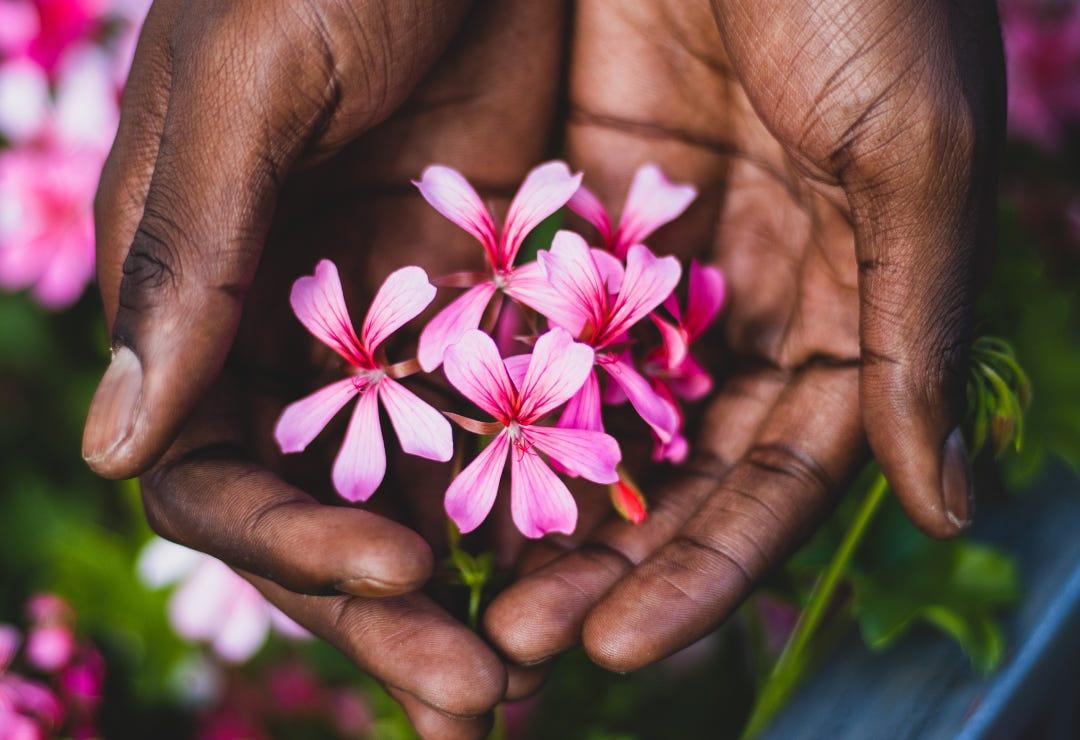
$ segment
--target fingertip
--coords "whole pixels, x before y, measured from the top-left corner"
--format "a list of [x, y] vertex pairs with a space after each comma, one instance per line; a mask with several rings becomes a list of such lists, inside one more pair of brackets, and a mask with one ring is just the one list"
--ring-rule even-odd
[[387, 693], [399, 703], [419, 736], [424, 739], [441, 740], [480, 740], [487, 737], [493, 726], [493, 716], [490, 711], [476, 717], [463, 717], [448, 715], [429, 706], [416, 697], [401, 689], [391, 686], [386, 686]]
[[95, 393], [87, 416], [82, 445], [83, 458], [95, 473], [107, 478], [114, 479], [130, 477], [140, 472], [135, 466], [137, 461], [132, 459], [132, 444], [138, 414], [142, 399], [143, 371], [139, 359], [130, 348], [122, 346], [114, 351], [112, 359]]
[[434, 556], [429, 544], [418, 534], [401, 525], [385, 519], [379, 529], [373, 531], [371, 536], [357, 539], [358, 548], [347, 559], [342, 568], [348, 575], [335, 585], [336, 590], [346, 594], [364, 597], [384, 597], [398, 595], [418, 590], [430, 579], [434, 569]]

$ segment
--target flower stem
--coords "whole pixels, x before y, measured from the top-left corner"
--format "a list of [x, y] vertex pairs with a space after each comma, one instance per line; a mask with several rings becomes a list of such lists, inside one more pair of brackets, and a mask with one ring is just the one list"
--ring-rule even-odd
[[807, 648], [833, 600], [841, 579], [856, 550], [866, 533], [888, 490], [888, 483], [879, 471], [859, 508], [839, 547], [813, 587], [798, 621], [760, 693], [742, 735], [745, 740], [756, 737], [766, 728], [785, 703], [805, 672], [808, 665]]

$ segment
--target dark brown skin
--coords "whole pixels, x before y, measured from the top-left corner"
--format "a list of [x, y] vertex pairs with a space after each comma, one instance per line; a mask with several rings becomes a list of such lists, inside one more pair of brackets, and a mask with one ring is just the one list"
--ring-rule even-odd
[[[758, 578], [804, 540], [872, 449], [913, 521], [933, 536], [954, 536], [971, 522], [970, 479], [958, 424], [977, 268], [992, 244], [995, 158], [1003, 126], [1002, 58], [993, 4], [978, 2], [701, 1], [580, 0], [572, 6], [521, 0], [473, 3], [157, 0], [143, 32], [125, 99], [121, 127], [96, 201], [100, 288], [118, 352], [90, 410], [83, 450], [92, 468], [106, 477], [141, 475], [147, 515], [160, 534], [219, 557], [246, 574], [270, 599], [384, 682], [425, 737], [481, 737], [496, 702], [532, 691], [544, 669], [523, 669], [580, 643], [601, 666], [628, 671], [676, 651], [716, 627], [744, 598]], [[330, 506], [329, 464], [341, 435], [330, 428], [304, 456], [282, 459], [269, 436], [279, 409], [334, 375], [333, 359], [294, 321], [286, 301], [289, 284], [325, 256], [339, 263], [355, 323], [383, 277], [404, 264], [421, 264], [433, 275], [479, 265], [480, 248], [423, 202], [407, 183], [432, 162], [458, 167], [502, 213], [517, 183], [562, 137], [571, 164], [615, 211], [638, 164], [655, 161], [675, 180], [696, 183], [702, 194], [685, 218], [656, 235], [655, 248], [716, 262], [726, 273], [731, 298], [713, 343], [727, 346], [723, 381], [708, 405], [689, 471], [650, 489], [651, 517], [641, 526], [583, 516], [577, 539], [531, 544], [521, 553], [522, 575], [487, 609], [484, 632], [501, 656], [418, 589], [428, 580], [439, 535], [446, 469], [409, 457], [409, 481], [388, 479], [366, 510]], [[495, 524], [489, 546], [510, 558], [520, 545]]]

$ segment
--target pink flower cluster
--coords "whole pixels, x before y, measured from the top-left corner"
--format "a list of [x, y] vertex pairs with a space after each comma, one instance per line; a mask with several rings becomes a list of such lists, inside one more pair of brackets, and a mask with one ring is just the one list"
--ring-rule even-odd
[[[421, 314], [438, 292], [421, 267], [409, 266], [392, 273], [374, 297], [358, 337], [349, 317], [337, 268], [326, 259], [294, 284], [290, 301], [298, 318], [314, 336], [338, 353], [349, 366], [344, 378], [286, 407], [276, 424], [275, 437], [282, 452], [301, 452], [350, 399], [358, 399], [331, 475], [337, 492], [351, 501], [366, 501], [385, 477], [386, 457], [378, 409], [381, 402], [405, 453], [445, 462], [454, 455], [451, 420], [463, 429], [486, 437], [486, 443], [445, 491], [445, 511], [463, 533], [477, 528], [491, 511], [509, 458], [511, 511], [516, 526], [528, 537], [575, 530], [578, 507], [558, 473], [610, 485], [618, 508], [636, 522], [645, 516], [642, 501], [622, 479], [619, 444], [604, 428], [602, 405], [628, 402], [653, 432], [656, 459], [680, 462], [688, 455], [678, 400], [697, 400], [710, 390], [713, 380], [688, 350], [723, 306], [725, 284], [719, 270], [692, 263], [683, 305], [674, 297], [683, 270], [674, 256], [657, 256], [643, 243], [657, 228], [679, 216], [697, 195], [693, 186], [672, 184], [653, 164], [637, 170], [617, 225], [598, 200], [564, 162], [549, 162], [531, 170], [512, 201], [501, 229], [467, 180], [451, 167], [429, 166], [415, 185], [431, 206], [480, 241], [487, 271], [454, 273], [435, 282], [467, 290], [430, 319], [420, 334], [416, 359], [389, 363], [381, 346], [388, 336]], [[441, 366], [447, 382], [492, 420], [481, 420], [435, 408], [404, 387], [400, 380], [419, 371], [432, 373]], [[601, 245], [591, 246], [574, 231], [560, 230], [532, 262], [519, 260], [528, 233], [565, 205], [596, 227]], [[518, 325], [537, 328], [529, 337], [492, 339], [491, 330], [506, 319], [506, 311], [518, 311]], [[657, 346], [640, 352], [651, 337]], [[554, 424], [543, 423], [559, 412]]]
[[[0, 624], [0, 738], [15, 740], [33, 740], [60, 735], [77, 739], [96, 737], [95, 714], [101, 700], [104, 681], [104, 661], [92, 644], [78, 642], [74, 634], [74, 612], [64, 600], [52, 594], [37, 594], [27, 602], [26, 611], [30, 624], [25, 636], [13, 625]], [[20, 645], [22, 661], [33, 678], [15, 671]]]
[[30, 289], [35, 299], [48, 308], [61, 309], [79, 298], [94, 272], [93, 198], [102, 166], [117, 127], [119, 96], [134, 49], [138, 28], [149, 4], [148, 0], [0, 0], [0, 288], [8, 290]]
[[1054, 151], [1062, 145], [1067, 127], [1080, 121], [1080, 4], [1050, 0], [1005, 0], [1001, 5], [1002, 28], [1006, 52], [1008, 79], [1008, 125], [1011, 136], [1028, 140], [1047, 151]]

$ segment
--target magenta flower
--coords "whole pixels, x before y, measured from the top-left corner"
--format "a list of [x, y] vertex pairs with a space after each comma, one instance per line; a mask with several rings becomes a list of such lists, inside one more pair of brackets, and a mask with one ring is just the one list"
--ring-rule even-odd
[[590, 373], [595, 358], [592, 348], [574, 341], [568, 332], [558, 327], [538, 338], [531, 355], [502, 360], [492, 339], [481, 331], [471, 330], [446, 351], [444, 370], [448, 379], [460, 392], [498, 420], [490, 424], [459, 418], [459, 423], [471, 431], [497, 435], [451, 484], [445, 496], [446, 512], [464, 534], [479, 526], [493, 506], [508, 454], [511, 459], [511, 512], [514, 523], [525, 536], [535, 538], [550, 532], [573, 533], [578, 511], [568, 488], [538, 455], [542, 452], [568, 472], [598, 483], [613, 483], [619, 479], [615, 468], [621, 456], [616, 439], [597, 431], [538, 426], [537, 422], [576, 393]]
[[645, 164], [638, 168], [631, 184], [618, 226], [613, 228], [611, 218], [597, 197], [584, 186], [578, 189], [568, 203], [569, 208], [583, 217], [598, 229], [607, 249], [620, 259], [625, 259], [631, 246], [641, 243], [657, 229], [681, 215], [697, 195], [696, 188], [688, 184], [676, 185], [671, 183], [655, 164]]
[[[558, 231], [549, 250], [538, 252], [538, 260], [557, 297], [555, 303], [536, 305], [537, 310], [555, 324], [563, 327], [596, 350], [596, 362], [620, 388], [637, 412], [663, 441], [668, 442], [679, 428], [679, 417], [673, 405], [655, 392], [648, 382], [634, 367], [628, 353], [620, 353], [618, 345], [625, 344], [628, 331], [670, 296], [680, 277], [681, 269], [677, 260], [670, 256], [658, 258], [646, 246], [639, 244], [629, 247], [625, 271], [613, 256], [598, 250], [590, 250], [580, 235], [567, 231]], [[600, 387], [597, 377], [592, 370], [581, 389], [571, 400], [558, 425], [602, 431]]]
[[1068, 126], [1080, 120], [1080, 7], [1070, 3], [1055, 3], [1044, 0], [1012, 0], [1001, 4], [1001, 18], [1007, 65], [1008, 99], [1008, 129], [1011, 136], [1025, 138], [1047, 151], [1053, 151], [1060, 147]]
[[0, 623], [0, 738], [11, 738], [19, 740], [37, 740], [52, 736], [63, 720], [63, 708], [60, 701], [50, 689], [40, 683], [26, 678], [12, 671], [11, 666], [19, 648], [20, 638], [18, 631], [10, 625]]
[[188, 640], [209, 643], [216, 654], [229, 663], [244, 663], [263, 645], [272, 627], [280, 634], [293, 639], [303, 639], [309, 635], [306, 631], [273, 606], [249, 583], [217, 559], [159, 538], [153, 538], [143, 549], [138, 558], [137, 569], [141, 580], [152, 589], [179, 583], [168, 604], [169, 620], [178, 635]]
[[437, 411], [395, 380], [392, 375], [402, 376], [401, 366], [389, 366], [378, 351], [381, 344], [396, 330], [415, 317], [433, 301], [436, 291], [421, 268], [412, 265], [393, 272], [379, 289], [364, 320], [359, 338], [355, 334], [344, 300], [337, 268], [330, 260], [319, 261], [314, 276], [301, 277], [294, 283], [290, 298], [295, 314], [310, 332], [350, 363], [350, 375], [288, 406], [279, 417], [274, 436], [283, 453], [301, 452], [352, 397], [360, 396], [331, 474], [336, 490], [349, 501], [364, 501], [375, 491], [385, 475], [386, 457], [377, 404], [381, 400], [405, 453], [447, 462], [452, 455], [452, 432], [449, 422]]
[[534, 168], [527, 176], [510, 204], [505, 224], [500, 233], [478, 194], [459, 172], [446, 166], [429, 166], [424, 172], [420, 181], [414, 182], [425, 199], [439, 212], [477, 238], [483, 247], [490, 275], [458, 275], [470, 288], [434, 317], [422, 332], [419, 340], [418, 359], [424, 372], [431, 372], [441, 364], [445, 351], [467, 331], [478, 327], [484, 312], [496, 292], [500, 290], [520, 302], [531, 306], [538, 300], [550, 299], [547, 295], [549, 288], [534, 262], [515, 268], [513, 263], [527, 235], [542, 221], [563, 206], [580, 186], [582, 174], [573, 175], [564, 162], [550, 162]]

